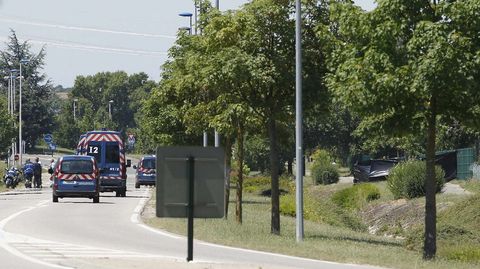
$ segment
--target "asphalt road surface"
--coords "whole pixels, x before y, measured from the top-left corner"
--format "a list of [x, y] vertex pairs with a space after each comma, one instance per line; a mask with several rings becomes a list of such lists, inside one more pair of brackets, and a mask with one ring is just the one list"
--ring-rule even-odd
[[247, 268], [278, 269], [287, 268], [364, 269], [377, 267], [333, 263], [262, 252], [227, 247], [195, 241], [193, 262], [186, 263], [187, 245], [186, 238], [151, 228], [140, 222], [139, 214], [153, 189], [145, 187], [136, 190], [133, 185], [133, 170], [129, 168], [128, 175], [127, 198], [115, 197], [114, 193], [102, 193], [99, 204], [93, 204], [91, 200], [83, 198], [65, 198], [54, 204], [48, 181], [44, 176], [43, 189], [20, 189], [0, 195], [0, 268], [16, 269], [71, 268], [99, 269], [128, 268], [148, 269], [153, 268]]

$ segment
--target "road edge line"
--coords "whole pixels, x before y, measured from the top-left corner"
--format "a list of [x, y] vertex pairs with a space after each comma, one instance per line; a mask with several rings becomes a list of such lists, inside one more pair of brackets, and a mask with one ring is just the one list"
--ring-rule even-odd
[[10, 221], [22, 214], [33, 210], [38, 208], [48, 202], [48, 199], [37, 204], [36, 206], [30, 207], [15, 213], [5, 218], [0, 221], [0, 247], [4, 249], [13, 255], [25, 260], [48, 267], [64, 269], [73, 269], [75, 268], [58, 265], [46, 262], [39, 259], [34, 258], [25, 254], [21, 252], [15, 248], [9, 245], [5, 239], [5, 234], [7, 233], [4, 229], [5, 225]]

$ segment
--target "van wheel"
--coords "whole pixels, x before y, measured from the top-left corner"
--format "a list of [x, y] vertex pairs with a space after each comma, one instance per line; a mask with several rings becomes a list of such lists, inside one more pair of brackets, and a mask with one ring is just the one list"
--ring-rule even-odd
[[95, 197], [93, 197], [93, 203], [99, 203], [99, 196]]
[[121, 195], [120, 191], [116, 191], [115, 194], [116, 197], [121, 197]]
[[52, 198], [53, 202], [56, 203], [58, 202], [58, 196], [53, 195]]
[[135, 183], [135, 188], [138, 188], [136, 189], [140, 188], [140, 184], [139, 183]]

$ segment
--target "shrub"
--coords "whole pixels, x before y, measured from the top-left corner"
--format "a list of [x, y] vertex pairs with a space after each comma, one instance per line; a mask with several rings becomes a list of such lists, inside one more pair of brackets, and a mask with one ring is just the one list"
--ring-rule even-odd
[[[424, 196], [425, 194], [426, 166], [426, 162], [415, 160], [401, 163], [396, 166], [391, 170], [387, 181], [388, 187], [396, 199], [401, 198], [407, 198], [409, 199]], [[435, 166], [436, 192], [440, 192], [445, 183], [444, 178], [444, 173], [440, 166]]]
[[339, 174], [336, 166], [332, 164], [321, 164], [317, 165], [313, 164], [311, 170], [312, 176], [315, 184], [322, 184], [324, 185], [336, 183], [339, 181]]
[[351, 209], [357, 209], [362, 208], [365, 204], [369, 202], [380, 198], [380, 192], [378, 188], [374, 184], [368, 183], [358, 184], [348, 188], [335, 192], [332, 197], [332, 201], [336, 204], [344, 208]]
[[311, 169], [312, 177], [315, 184], [323, 184], [325, 185], [339, 182], [339, 175], [338, 170], [336, 166], [332, 164], [332, 159], [330, 155], [327, 151], [323, 150], [317, 150], [312, 154], [313, 162]]

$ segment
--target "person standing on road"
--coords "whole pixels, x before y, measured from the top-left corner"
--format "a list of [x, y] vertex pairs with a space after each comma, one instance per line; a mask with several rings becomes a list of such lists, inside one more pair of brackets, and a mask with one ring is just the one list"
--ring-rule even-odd
[[37, 188], [41, 188], [42, 186], [42, 178], [41, 180], [42, 173], [42, 169], [41, 162], [40, 162], [38, 157], [36, 157], [34, 165], [34, 187]]
[[53, 176], [55, 168], [56, 163], [54, 159], [51, 159], [51, 162], [48, 169], [48, 173], [50, 174], [50, 187], [52, 187], [53, 183]]

